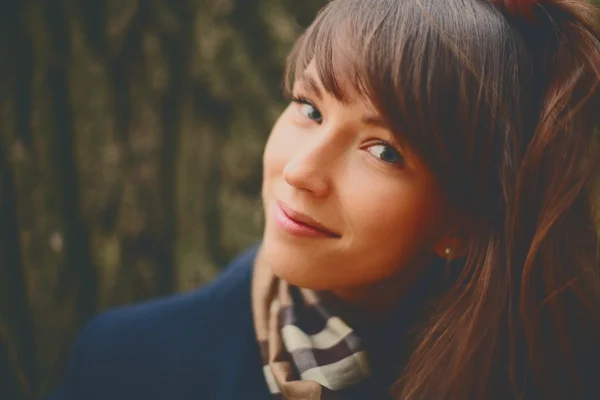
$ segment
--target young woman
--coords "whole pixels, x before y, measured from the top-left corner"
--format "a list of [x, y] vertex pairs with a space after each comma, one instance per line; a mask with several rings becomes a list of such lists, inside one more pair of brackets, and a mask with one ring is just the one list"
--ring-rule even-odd
[[76, 344], [67, 378], [55, 399], [381, 399], [579, 399], [600, 397], [600, 269], [593, 193], [600, 157], [597, 128], [600, 114], [600, 36], [598, 10], [584, 0], [505, 0], [335, 0], [326, 6], [295, 46], [289, 58], [287, 81], [291, 102], [274, 127], [265, 149], [263, 197], [266, 220], [263, 242], [234, 261], [218, 279], [199, 291], [104, 313], [89, 324]]

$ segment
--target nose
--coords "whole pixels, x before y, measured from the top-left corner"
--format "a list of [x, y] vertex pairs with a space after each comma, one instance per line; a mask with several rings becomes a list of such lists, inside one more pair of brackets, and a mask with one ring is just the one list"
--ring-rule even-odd
[[285, 164], [283, 171], [283, 176], [286, 182], [293, 187], [303, 191], [309, 192], [316, 197], [326, 197], [330, 194], [332, 187], [331, 169], [332, 161], [335, 157], [335, 150], [331, 144], [326, 142], [320, 142], [312, 143], [305, 148], [297, 150], [296, 154]]

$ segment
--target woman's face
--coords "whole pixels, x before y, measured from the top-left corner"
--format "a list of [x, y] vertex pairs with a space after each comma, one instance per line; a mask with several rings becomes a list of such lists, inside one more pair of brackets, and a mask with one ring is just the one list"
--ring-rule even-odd
[[357, 95], [342, 104], [323, 89], [314, 67], [310, 66], [294, 85], [293, 100], [274, 126], [264, 152], [264, 170], [263, 197], [266, 223], [261, 257], [276, 275], [294, 285], [308, 288], [329, 290], [365, 286], [390, 278], [411, 266], [424, 265], [437, 253], [443, 255], [444, 242], [448, 241], [448, 212], [443, 195], [431, 173], [408, 150], [400, 146], [369, 103]]

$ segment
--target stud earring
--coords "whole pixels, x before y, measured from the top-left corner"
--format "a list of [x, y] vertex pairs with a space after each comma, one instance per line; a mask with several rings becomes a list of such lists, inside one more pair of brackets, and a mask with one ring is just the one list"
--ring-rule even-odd
[[451, 252], [451, 248], [449, 247], [445, 249], [445, 254], [446, 256], [450, 256]]

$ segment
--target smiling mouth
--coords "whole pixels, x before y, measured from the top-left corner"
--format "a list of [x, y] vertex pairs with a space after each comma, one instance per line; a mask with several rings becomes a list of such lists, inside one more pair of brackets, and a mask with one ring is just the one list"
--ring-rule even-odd
[[321, 237], [340, 238], [341, 235], [331, 230], [307, 215], [294, 211], [282, 202], [277, 201], [276, 219], [281, 228], [292, 234], [299, 236]]

